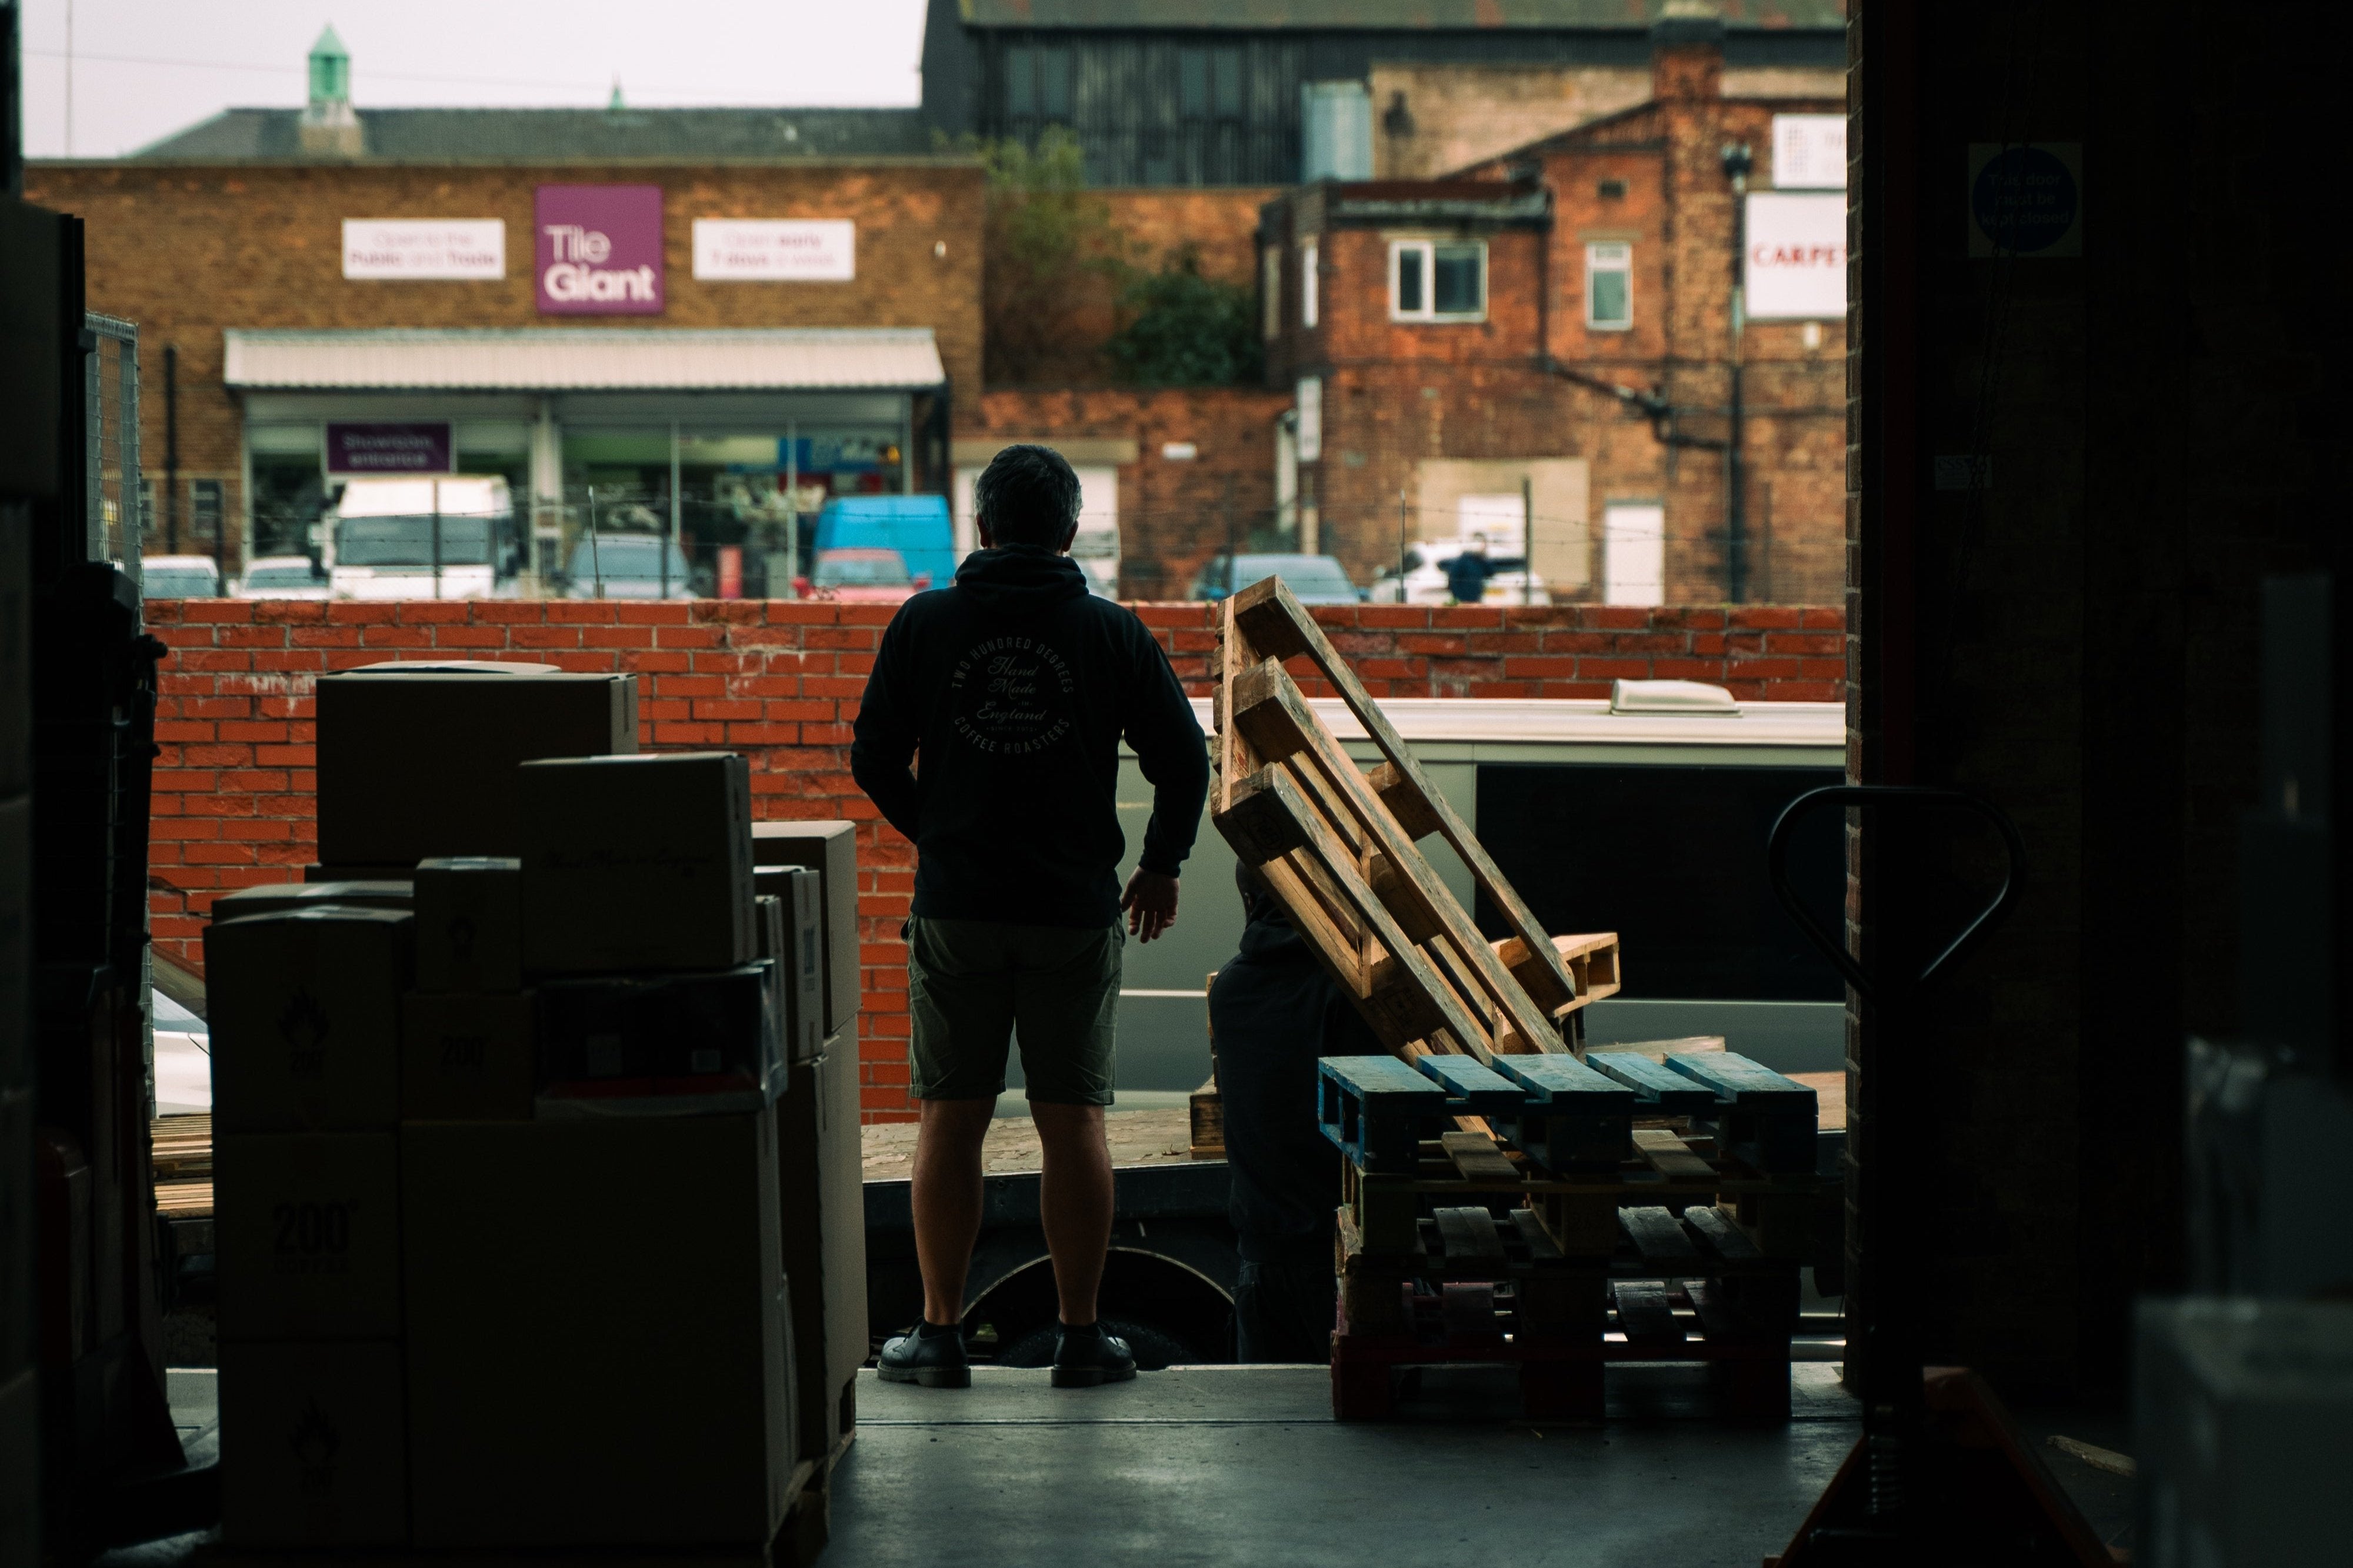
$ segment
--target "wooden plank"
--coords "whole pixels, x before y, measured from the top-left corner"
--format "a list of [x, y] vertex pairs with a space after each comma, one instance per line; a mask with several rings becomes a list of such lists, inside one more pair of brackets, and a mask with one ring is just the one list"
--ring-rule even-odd
[[1715, 1178], [1715, 1171], [1708, 1162], [1693, 1153], [1682, 1139], [1663, 1129], [1636, 1128], [1632, 1134], [1636, 1150], [1649, 1164], [1671, 1181], [1706, 1181]]
[[1657, 1281], [1618, 1280], [1613, 1285], [1620, 1327], [1629, 1343], [1651, 1345], [1680, 1345], [1685, 1339], [1667, 1300], [1664, 1287]]
[[1484, 1208], [1464, 1207], [1439, 1207], [1432, 1212], [1448, 1262], [1461, 1259], [1481, 1263], [1502, 1263], [1506, 1256], [1492, 1215]]
[[1318, 1058], [1319, 1075], [1345, 1084], [1369, 1109], [1414, 1114], [1444, 1114], [1449, 1098], [1442, 1087], [1395, 1057], [1366, 1056], [1337, 1056]]
[[[1317, 770], [1356, 816], [1367, 844], [1380, 850], [1397, 873], [1382, 906], [1398, 918], [1398, 928], [1447, 932], [1488, 995], [1487, 1004], [1508, 1016], [1513, 1030], [1539, 1049], [1564, 1049], [1547, 1010], [1539, 1007], [1522, 982], [1497, 960], [1466, 912], [1407, 836], [1278, 662], [1271, 659], [1237, 676], [1237, 693], [1231, 704], [1237, 724], [1242, 722], [1244, 705], [1261, 731], [1299, 738], [1305, 766]], [[1288, 765], [1294, 771], [1303, 765], [1301, 754], [1293, 754]], [[1564, 995], [1574, 996], [1574, 987], [1563, 977]]]
[[[1318, 855], [1344, 894], [1356, 903], [1375, 932], [1437, 1007], [1446, 1027], [1476, 1056], [1490, 1056], [1489, 1037], [1482, 1024], [1454, 1002], [1419, 949], [1407, 941], [1386, 908], [1364, 884], [1352, 861], [1308, 807], [1284, 772], [1270, 766], [1246, 781], [1249, 799], [1272, 803], [1267, 809], [1280, 812]], [[1237, 800], [1243, 798], [1242, 785], [1237, 785]]]
[[1441, 1084], [1467, 1113], [1480, 1116], [1517, 1112], [1525, 1099], [1525, 1091], [1493, 1069], [1461, 1056], [1419, 1055], [1411, 1063], [1419, 1072]]
[[1620, 1206], [1618, 1216], [1621, 1228], [1631, 1240], [1646, 1266], [1657, 1266], [1671, 1271], [1683, 1268], [1696, 1273], [1699, 1260], [1696, 1249], [1676, 1217], [1662, 1206]]
[[1588, 1051], [1585, 1065], [1633, 1089], [1639, 1100], [1638, 1114], [1680, 1115], [1713, 1108], [1717, 1100], [1714, 1089], [1686, 1076], [1631, 1053]]
[[1695, 1205], [1684, 1210], [1683, 1222], [1719, 1257], [1730, 1261], [1748, 1261], [1761, 1258], [1763, 1254], [1751, 1239], [1721, 1210], [1714, 1207]]
[[1440, 823], [1436, 814], [1418, 786], [1386, 761], [1376, 765], [1367, 774], [1368, 782], [1409, 837], [1417, 841], [1439, 831]]
[[1304, 652], [1330, 683], [1401, 781], [1409, 782], [1430, 805], [1440, 833], [1471, 870], [1477, 884], [1503, 913], [1513, 932], [1539, 951], [1562, 991], [1574, 995], [1576, 987], [1542, 927], [1469, 828], [1430, 783], [1412, 753], [1345, 661], [1279, 578], [1273, 576], [1239, 591], [1226, 601], [1225, 625], [1243, 630], [1259, 654], [1279, 659]]
[[1504, 1076], [1519, 1083], [1533, 1098], [1548, 1107], [1608, 1109], [1631, 1115], [1635, 1099], [1633, 1089], [1564, 1055], [1499, 1057], [1490, 1065]]
[[1566, 1256], [1544, 1226], [1541, 1217], [1535, 1210], [1524, 1207], [1512, 1210], [1509, 1216], [1534, 1264], [1540, 1265], [1555, 1264], [1566, 1261]]
[[1678, 1052], [1669, 1054], [1664, 1064], [1670, 1069], [1710, 1088], [1740, 1110], [1804, 1110], [1810, 1115], [1817, 1106], [1814, 1091], [1742, 1056], [1728, 1052], [1697, 1054]]
[[1473, 1181], [1519, 1183], [1520, 1170], [1490, 1137], [1470, 1131], [1441, 1132], [1440, 1142], [1447, 1156], [1463, 1178]]
[[1224, 1152], [1221, 1097], [1214, 1076], [1188, 1097], [1188, 1153], [1195, 1160], [1223, 1158]]
[[1663, 1065], [1666, 1055], [1676, 1052], [1722, 1052], [1726, 1048], [1724, 1037], [1701, 1036], [1634, 1042], [1611, 1042], [1591, 1046], [1586, 1056], [1601, 1054], [1639, 1056], [1653, 1063]]

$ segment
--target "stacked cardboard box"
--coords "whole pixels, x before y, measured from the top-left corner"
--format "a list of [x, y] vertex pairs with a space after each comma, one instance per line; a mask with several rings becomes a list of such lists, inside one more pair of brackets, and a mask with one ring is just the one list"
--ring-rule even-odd
[[565, 673], [552, 666], [458, 662], [378, 664], [323, 678], [316, 685], [318, 866], [312, 880], [388, 875], [405, 878], [418, 861], [434, 856], [517, 856], [522, 830], [517, 764], [537, 759], [636, 752], [638, 746], [638, 692], [634, 676]]
[[796, 1064], [782, 1105], [786, 1129], [780, 1171], [787, 1270], [797, 1279], [819, 1279], [821, 1289], [797, 1293], [793, 1302], [799, 1360], [801, 1441], [805, 1457], [823, 1462], [853, 1429], [855, 1373], [871, 1351], [866, 1287], [858, 1029], [860, 965], [855, 823], [844, 820], [764, 822], [754, 826], [754, 875], [762, 891], [792, 889], [820, 901], [822, 915], [824, 1048], [818, 1059]]
[[210, 927], [206, 942], [211, 1007], [223, 1450], [222, 1513], [227, 1536], [246, 1546], [380, 1546], [407, 1539], [397, 1143], [400, 1004], [412, 969], [413, 919], [402, 910], [322, 906], [233, 919]]
[[[516, 763], [510, 855], [479, 853], [441, 826], [412, 833], [392, 861], [411, 910], [357, 908], [324, 883], [243, 895], [208, 933], [216, 1032], [225, 1420], [226, 1441], [225, 1515], [233, 1544], [465, 1549], [766, 1546], [804, 1479], [835, 1452], [854, 1415], [848, 1391], [867, 1348], [855, 1026], [826, 1033], [826, 957], [834, 942], [823, 868], [771, 871], [755, 897], [746, 764], [729, 754], [626, 754]], [[352, 885], [351, 898], [392, 903], [396, 889]], [[831, 879], [854, 891], [854, 864]]]
[[[402, 1128], [413, 1529], [419, 1548], [765, 1546], [784, 1521], [797, 1456], [788, 1284], [777, 1214], [778, 1093], [786, 1089], [776, 984], [760, 953], [751, 882], [748, 773], [740, 756], [709, 753], [535, 760], [516, 768], [518, 858], [419, 866], [420, 978], [513, 976], [534, 1000], [513, 1017], [528, 1047], [520, 1076], [501, 1067], [507, 1017], [472, 999], [470, 1029], [426, 1037], [453, 999], [422, 989], [412, 999], [414, 1074], [442, 1076]], [[463, 1117], [448, 1113], [467, 1098], [449, 1079], [479, 1043], [498, 1083]]]

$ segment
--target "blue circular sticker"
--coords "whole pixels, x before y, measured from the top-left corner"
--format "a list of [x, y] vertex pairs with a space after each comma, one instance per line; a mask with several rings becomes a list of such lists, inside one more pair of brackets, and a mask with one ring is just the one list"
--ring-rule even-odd
[[1971, 195], [1973, 216], [1979, 229], [1998, 250], [2028, 256], [2050, 248], [2065, 236], [2075, 222], [2078, 202], [2076, 179], [2063, 161], [2042, 147], [2023, 146], [2008, 148], [1988, 161], [1977, 175]]

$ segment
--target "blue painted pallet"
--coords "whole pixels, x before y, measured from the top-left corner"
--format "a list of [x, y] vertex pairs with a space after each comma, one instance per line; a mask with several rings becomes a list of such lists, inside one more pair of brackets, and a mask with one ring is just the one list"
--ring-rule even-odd
[[1593, 1051], [1585, 1058], [1586, 1065], [1633, 1089], [1637, 1100], [1637, 1114], [1668, 1116], [1711, 1113], [1718, 1100], [1715, 1090], [1706, 1084], [1631, 1052]]
[[1815, 1091], [1736, 1053], [1669, 1053], [1665, 1065], [1674, 1072], [1714, 1091], [1717, 1103], [1712, 1110], [1694, 1113], [1694, 1120], [1715, 1121], [1720, 1150], [1748, 1161], [1766, 1173], [1810, 1172], [1815, 1168], [1819, 1105]]
[[1416, 1169], [1422, 1128], [1427, 1121], [1450, 1115], [1451, 1095], [1440, 1084], [1391, 1056], [1353, 1056], [1319, 1058], [1318, 1118], [1323, 1131], [1361, 1172], [1412, 1174]]
[[1427, 1055], [1417, 1058], [1411, 1065], [1450, 1091], [1451, 1115], [1516, 1116], [1527, 1097], [1525, 1089], [1466, 1055]]
[[1634, 1090], [1566, 1055], [1495, 1055], [1492, 1063], [1497, 1071], [1520, 1084], [1528, 1097], [1508, 1135], [1536, 1164], [1555, 1173], [1616, 1169], [1631, 1153], [1631, 1125], [1637, 1101]]

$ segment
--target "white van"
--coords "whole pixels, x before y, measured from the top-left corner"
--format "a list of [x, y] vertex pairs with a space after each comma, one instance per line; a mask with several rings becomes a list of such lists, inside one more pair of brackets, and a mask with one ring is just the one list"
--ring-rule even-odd
[[490, 598], [512, 573], [514, 525], [509, 483], [503, 476], [369, 476], [347, 480], [334, 508], [326, 515], [322, 549], [332, 597], [367, 600]]

